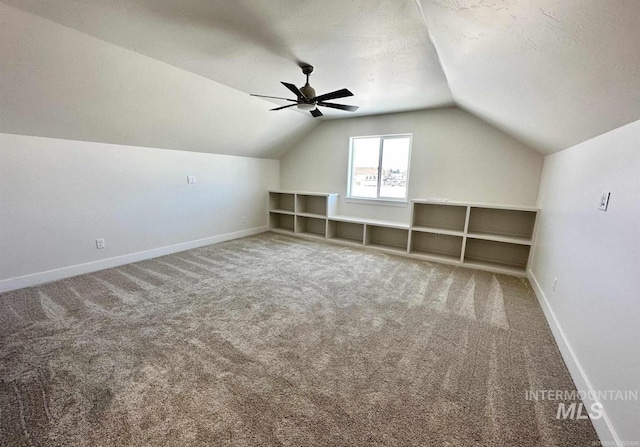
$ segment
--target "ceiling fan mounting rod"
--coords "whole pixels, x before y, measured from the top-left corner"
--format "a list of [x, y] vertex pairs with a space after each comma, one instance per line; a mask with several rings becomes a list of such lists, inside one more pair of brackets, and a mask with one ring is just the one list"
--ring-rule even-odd
[[306, 77], [306, 85], [309, 85], [309, 77], [312, 72], [313, 72], [314, 68], [313, 66], [306, 64], [308, 65], [302, 65], [301, 68], [304, 75], [305, 73]]
[[299, 89], [300, 94], [298, 98], [298, 103], [301, 107], [300, 108], [308, 109], [309, 107], [313, 108], [316, 104], [316, 101], [314, 101], [316, 94], [314, 89], [310, 86], [309, 81], [309, 76], [313, 71], [314, 67], [308, 64], [304, 64], [306, 65], [301, 65], [302, 72], [306, 75], [306, 84]]

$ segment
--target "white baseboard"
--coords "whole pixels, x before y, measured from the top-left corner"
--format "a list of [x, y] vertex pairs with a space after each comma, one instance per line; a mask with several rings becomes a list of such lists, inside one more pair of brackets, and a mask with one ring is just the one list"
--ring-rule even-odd
[[[616, 445], [620, 447], [624, 445], [621, 441], [607, 416], [605, 404], [597, 399], [597, 395], [582, 366], [565, 335], [563, 330], [552, 309], [546, 296], [532, 270], [528, 270], [528, 277], [551, 330], [558, 347], [577, 389], [586, 391], [590, 397], [584, 400], [585, 407], [589, 408], [594, 403], [600, 404], [602, 409], [602, 417], [598, 419], [592, 419], [591, 421], [603, 445]], [[596, 399], [590, 399], [592, 395]]]
[[110, 268], [183, 251], [204, 246], [253, 235], [268, 231], [267, 225], [254, 228], [205, 238], [139, 252], [129, 254], [92, 262], [70, 266], [38, 273], [7, 279], [0, 281], [0, 293], [41, 284], [66, 278]]

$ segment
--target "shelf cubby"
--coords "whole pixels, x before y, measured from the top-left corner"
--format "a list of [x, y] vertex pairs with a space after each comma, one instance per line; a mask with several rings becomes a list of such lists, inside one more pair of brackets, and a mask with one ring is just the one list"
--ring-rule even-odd
[[296, 233], [302, 235], [324, 238], [326, 234], [326, 218], [320, 218], [301, 216], [296, 216]]
[[484, 268], [492, 268], [515, 273], [525, 273], [530, 252], [530, 246], [482, 239], [467, 238], [464, 259], [464, 264]]
[[384, 249], [402, 253], [406, 253], [408, 245], [408, 230], [406, 229], [393, 228], [373, 225], [366, 225], [365, 240], [365, 245], [371, 247]]
[[462, 253], [463, 237], [425, 232], [418, 232], [412, 231], [411, 236], [410, 254], [416, 255], [436, 260], [440, 260], [452, 262], [460, 262]]
[[451, 234], [462, 234], [465, 229], [467, 206], [433, 203], [424, 203], [414, 202], [412, 228], [418, 231], [423, 231], [442, 232], [443, 230]]
[[294, 233], [295, 227], [294, 216], [291, 214], [285, 214], [278, 212], [269, 212], [269, 229], [276, 231]]
[[322, 195], [297, 194], [297, 204], [296, 213], [299, 214], [316, 215], [326, 217], [327, 215], [327, 195]]
[[295, 194], [293, 193], [269, 192], [269, 211], [279, 211], [293, 213], [295, 212]]
[[329, 220], [327, 238], [331, 240], [350, 243], [352, 244], [363, 245], [364, 241], [364, 224], [359, 223]]
[[530, 244], [532, 240], [537, 213], [534, 211], [477, 207], [471, 207], [469, 216], [468, 235], [475, 238], [487, 239], [497, 241]]

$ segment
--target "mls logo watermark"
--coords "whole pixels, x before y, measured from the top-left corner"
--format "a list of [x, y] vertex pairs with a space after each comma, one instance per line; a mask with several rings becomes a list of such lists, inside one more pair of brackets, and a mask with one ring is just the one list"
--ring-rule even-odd
[[[558, 401], [556, 419], [571, 420], [584, 420], [588, 419], [595, 420], [602, 418], [604, 413], [603, 406], [601, 402], [609, 400], [638, 400], [638, 390], [606, 390], [589, 392], [573, 390], [528, 390], [525, 394], [526, 400], [539, 401]], [[594, 402], [588, 406], [583, 403], [585, 401]]]
[[556, 419], [569, 419], [573, 420], [590, 419], [594, 420], [602, 418], [602, 404], [598, 403], [593, 403], [590, 407], [590, 411], [587, 411], [585, 406], [582, 402], [578, 403], [574, 402], [568, 404], [564, 402], [559, 402]]

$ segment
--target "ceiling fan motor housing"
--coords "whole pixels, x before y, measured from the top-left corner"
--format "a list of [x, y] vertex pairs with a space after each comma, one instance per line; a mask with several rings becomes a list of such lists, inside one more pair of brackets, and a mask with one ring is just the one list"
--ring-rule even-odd
[[315, 89], [313, 89], [308, 83], [301, 87], [300, 90], [305, 96], [308, 100], [312, 100], [311, 99], [316, 97], [316, 94]]

